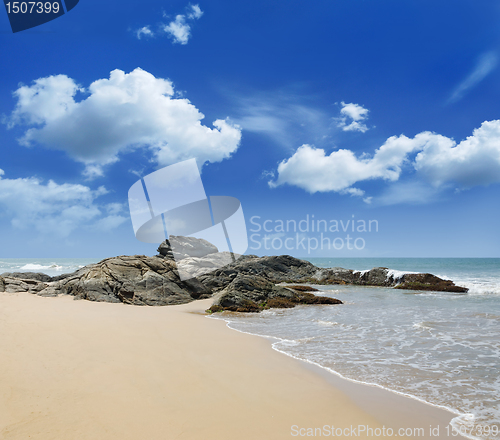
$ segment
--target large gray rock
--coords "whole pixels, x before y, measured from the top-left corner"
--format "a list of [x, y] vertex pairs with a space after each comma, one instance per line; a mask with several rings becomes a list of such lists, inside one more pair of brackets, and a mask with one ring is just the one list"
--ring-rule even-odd
[[229, 285], [215, 295], [213, 304], [208, 311], [211, 312], [218, 312], [223, 310], [241, 312], [258, 312], [265, 309], [272, 308], [288, 308], [293, 307], [298, 304], [343, 304], [340, 300], [324, 296], [316, 296], [308, 292], [291, 288], [276, 285], [261, 276], [238, 274], [230, 283]]
[[3, 274], [0, 278], [0, 292], [14, 293], [23, 292], [37, 293], [48, 287], [48, 284], [42, 282], [37, 280], [31, 279], [23, 279], [11, 277], [3, 276]]
[[26, 272], [20, 273], [22, 272], [13, 272], [11, 273], [7, 272], [0, 275], [0, 276], [4, 277], [15, 278], [26, 279], [35, 280], [43, 282], [48, 282], [52, 281], [52, 277], [48, 275], [43, 273]]
[[313, 282], [313, 275], [318, 271], [317, 267], [310, 263], [287, 255], [275, 256], [258, 257], [254, 255], [247, 255], [224, 267], [211, 273], [197, 277], [207, 286], [215, 291], [226, 287], [234, 278], [238, 274], [257, 276], [263, 277], [273, 283], [290, 282]]
[[96, 264], [87, 266], [59, 281], [53, 283], [38, 294], [45, 296], [51, 296], [57, 294], [68, 294], [79, 298], [93, 301], [116, 302], [122, 302], [130, 304], [158, 306], [187, 303], [196, 299], [209, 297], [212, 293], [196, 279], [181, 281], [178, 275], [175, 262], [169, 259], [139, 255], [133, 256], [122, 256], [106, 259]]

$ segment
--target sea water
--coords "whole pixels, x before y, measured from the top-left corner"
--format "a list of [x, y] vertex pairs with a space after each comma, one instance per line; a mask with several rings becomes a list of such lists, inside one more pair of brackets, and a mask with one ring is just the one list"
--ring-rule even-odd
[[35, 272], [44, 273], [51, 276], [55, 276], [67, 273], [71, 273], [89, 264], [95, 263], [103, 259], [100, 258], [46, 258], [0, 258], [0, 276], [2, 273], [21, 272]]
[[318, 258], [309, 260], [319, 267], [343, 267], [362, 271], [375, 267], [386, 267], [401, 272], [428, 272], [453, 281], [470, 289], [467, 294], [405, 291], [388, 288], [348, 286], [314, 286], [322, 291], [317, 293], [341, 299], [345, 305], [333, 306], [299, 306], [293, 309], [275, 309], [256, 314], [234, 314], [222, 315], [230, 327], [240, 331], [274, 338], [273, 348], [286, 354], [318, 365], [348, 379], [379, 386], [453, 411], [456, 415], [452, 422], [453, 426], [469, 438], [500, 439], [500, 259], [351, 259]]

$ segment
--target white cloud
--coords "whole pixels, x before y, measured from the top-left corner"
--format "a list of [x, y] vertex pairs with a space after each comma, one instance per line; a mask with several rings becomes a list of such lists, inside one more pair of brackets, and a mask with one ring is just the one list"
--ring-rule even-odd
[[191, 11], [187, 15], [189, 19], [199, 19], [203, 15], [203, 11], [200, 9], [199, 5], [190, 5], [190, 7]]
[[344, 131], [358, 131], [363, 133], [370, 129], [363, 122], [368, 116], [369, 110], [365, 108], [360, 105], [353, 103], [349, 103], [341, 102], [342, 107], [340, 112], [342, 117], [336, 118], [338, 128], [339, 126]]
[[474, 87], [496, 68], [498, 64], [498, 56], [493, 52], [487, 52], [480, 57], [474, 69], [457, 87], [453, 92], [448, 101], [449, 104], [460, 100], [470, 89]]
[[107, 192], [103, 186], [93, 192], [89, 187], [78, 184], [58, 184], [51, 180], [45, 183], [35, 177], [12, 179], [0, 177], [0, 204], [3, 214], [9, 217], [13, 226], [19, 229], [34, 229], [40, 233], [62, 237], [67, 237], [78, 228], [91, 226], [100, 230], [110, 226], [117, 227], [128, 219], [118, 213], [116, 204], [98, 206], [94, 200]]
[[140, 39], [144, 36], [149, 37], [153, 37], [154, 35], [153, 31], [150, 28], [150, 26], [145, 26], [135, 31], [136, 33], [137, 38]]
[[415, 169], [435, 186], [439, 186], [447, 182], [451, 182], [465, 188], [480, 185], [485, 185], [500, 182], [500, 120], [484, 121], [481, 126], [473, 131], [473, 135], [457, 144], [454, 140], [441, 136], [439, 141], [425, 145], [422, 151], [415, 157]]
[[112, 70], [109, 79], [99, 79], [91, 84], [84, 99], [76, 102], [75, 95], [82, 90], [74, 80], [64, 75], [53, 76], [36, 80], [32, 86], [21, 86], [14, 94], [18, 101], [9, 121], [9, 126], [18, 125], [35, 126], [28, 129], [20, 140], [20, 144], [28, 146], [36, 142], [51, 148], [65, 151], [74, 159], [86, 165], [85, 175], [95, 177], [102, 175], [102, 166], [118, 161], [120, 154], [136, 148], [149, 148], [159, 165], [164, 166], [196, 156], [200, 162], [218, 162], [228, 157], [238, 148], [241, 137], [241, 130], [224, 119], [215, 120], [212, 129], [200, 123], [204, 116], [188, 99], [174, 98], [174, 89], [171, 80], [156, 77], [139, 68], [127, 74], [120, 70]]
[[177, 15], [175, 21], [171, 21], [171, 22], [164, 26], [163, 30], [173, 38], [174, 42], [184, 45], [188, 43], [190, 34], [190, 25], [186, 23], [186, 17], [183, 15]]
[[422, 133], [412, 139], [402, 136], [389, 138], [375, 153], [373, 157], [369, 158], [364, 155], [359, 159], [351, 150], [340, 149], [326, 156], [325, 151], [306, 144], [301, 146], [292, 157], [281, 162], [278, 167], [278, 179], [274, 182], [270, 182], [271, 187], [287, 184], [300, 187], [311, 193], [332, 191], [361, 196], [365, 193], [361, 190], [351, 186], [358, 182], [378, 178], [393, 181], [398, 180], [401, 172], [401, 167], [408, 153], [418, 150], [429, 140], [430, 133]]
[[[356, 183], [374, 179], [380, 179], [395, 182], [399, 180], [405, 162], [415, 170], [417, 178], [424, 180], [411, 184], [413, 197], [408, 197], [408, 189], [401, 185], [396, 185], [379, 200], [386, 205], [403, 201], [420, 202], [431, 199], [439, 187], [457, 186], [461, 188], [467, 188], [477, 185], [486, 185], [500, 182], [500, 120], [485, 121], [480, 128], [474, 130], [473, 135], [458, 144], [452, 139], [430, 132], [421, 132], [411, 139], [403, 135], [390, 137], [371, 157], [365, 154], [358, 157], [350, 150], [337, 150], [328, 155], [322, 150], [309, 145], [303, 145], [289, 158], [279, 163], [277, 180], [268, 182], [271, 187], [287, 184], [299, 187], [311, 193], [331, 191], [359, 196], [365, 195], [363, 190], [353, 187]], [[409, 159], [410, 154], [418, 152], [413, 163]], [[369, 203], [373, 200], [368, 196], [365, 201]]]
[[166, 24], [162, 23], [156, 31], [151, 30], [151, 26], [145, 26], [135, 31], [137, 38], [140, 39], [144, 36], [152, 37], [161, 34], [166, 34], [172, 38], [173, 42], [183, 45], [187, 44], [191, 35], [191, 23], [200, 18], [203, 14], [203, 12], [198, 4], [194, 5], [189, 5], [186, 9], [186, 13], [176, 15], [175, 19]]

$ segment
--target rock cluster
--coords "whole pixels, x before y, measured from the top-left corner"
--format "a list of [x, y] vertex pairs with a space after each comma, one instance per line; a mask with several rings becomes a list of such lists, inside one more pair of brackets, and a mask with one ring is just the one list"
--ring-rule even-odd
[[[457, 286], [451, 281], [442, 279], [430, 274], [415, 273], [399, 274], [386, 268], [376, 268], [362, 272], [339, 268], [318, 268], [311, 263], [287, 255], [260, 257], [250, 255], [234, 260], [234, 256], [227, 252], [220, 252], [208, 242], [186, 239], [183, 243], [190, 254], [197, 251], [200, 257], [187, 257], [175, 263], [170, 246], [166, 240], [158, 249], [160, 255], [149, 257], [141, 255], [113, 257], [84, 267], [73, 273], [52, 277], [44, 274], [26, 273], [5, 273], [0, 276], [0, 292], [29, 292], [43, 296], [53, 296], [67, 294], [92, 301], [121, 302], [129, 304], [159, 306], [184, 303], [214, 296], [214, 302], [209, 311], [213, 312], [223, 310], [256, 312], [267, 308], [280, 307], [292, 307], [298, 304], [340, 304], [339, 300], [325, 296], [316, 296], [310, 292], [316, 289], [296, 284], [345, 284], [393, 287], [400, 289], [458, 292], [467, 292], [466, 288]], [[195, 268], [218, 268], [212, 272], [182, 281], [178, 271], [191, 267]], [[282, 283], [294, 284], [285, 287]], [[221, 261], [226, 265], [220, 269]]]
[[227, 286], [215, 295], [213, 305], [207, 310], [211, 312], [216, 312], [224, 310], [240, 312], [258, 312], [264, 309], [273, 308], [291, 308], [298, 304], [343, 304], [340, 300], [324, 296], [316, 296], [303, 290], [308, 290], [306, 286], [293, 286], [287, 287], [277, 285], [258, 275], [250, 276], [251, 275], [238, 274]]
[[[178, 276], [175, 262], [170, 259], [136, 255], [134, 256], [122, 256], [106, 259], [96, 264], [89, 265], [71, 274], [60, 276], [57, 280], [47, 283], [32, 280], [12, 278], [3, 278], [5, 286], [4, 291], [29, 291], [42, 296], [55, 296], [59, 294], [68, 294], [80, 299], [109, 302], [121, 302], [129, 304], [157, 306], [186, 303], [197, 299], [210, 297], [212, 292], [196, 279], [181, 281]], [[3, 284], [0, 280], [0, 292]]]

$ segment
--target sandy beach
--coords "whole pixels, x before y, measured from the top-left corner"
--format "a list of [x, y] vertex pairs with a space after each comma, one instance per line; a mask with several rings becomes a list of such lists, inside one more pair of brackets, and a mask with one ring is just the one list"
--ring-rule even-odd
[[[45, 298], [25, 293], [0, 293], [0, 439], [111, 439], [204, 439], [284, 439], [308, 436], [308, 428], [317, 428], [314, 436], [325, 436], [324, 426], [347, 429], [341, 437], [355, 437], [351, 428], [392, 429], [397, 437], [399, 428], [424, 428], [424, 435], [411, 435], [416, 438], [435, 438], [439, 424], [439, 437], [445, 437], [445, 428], [453, 414], [377, 388], [352, 383], [274, 351], [269, 340], [230, 330], [222, 320], [207, 319], [202, 312], [211, 305], [211, 300], [197, 301], [186, 305], [162, 307], [144, 307], [74, 300], [71, 296]], [[357, 438], [375, 438], [371, 436], [358, 431]]]

